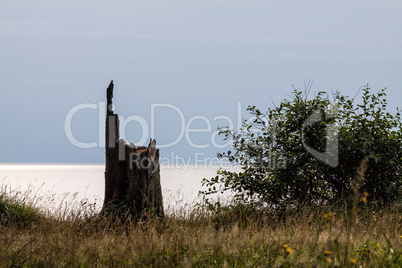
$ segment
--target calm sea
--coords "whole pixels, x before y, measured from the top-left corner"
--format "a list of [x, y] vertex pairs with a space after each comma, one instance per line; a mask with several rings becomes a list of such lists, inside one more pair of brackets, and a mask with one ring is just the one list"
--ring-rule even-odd
[[[96, 210], [100, 210], [104, 196], [104, 165], [38, 164], [0, 164], [0, 186], [10, 192], [14, 193], [19, 192], [23, 195], [28, 195], [32, 199], [37, 200], [37, 205], [49, 207], [54, 210], [67, 208], [70, 209], [75, 205], [79, 205], [82, 201], [93, 205]], [[201, 188], [201, 181], [203, 177], [210, 178], [216, 176], [217, 168], [201, 166], [189, 165], [191, 166], [161, 167], [161, 183], [164, 201], [164, 205], [166, 212], [170, 212], [179, 211], [184, 208], [191, 209], [198, 200], [198, 192]]]

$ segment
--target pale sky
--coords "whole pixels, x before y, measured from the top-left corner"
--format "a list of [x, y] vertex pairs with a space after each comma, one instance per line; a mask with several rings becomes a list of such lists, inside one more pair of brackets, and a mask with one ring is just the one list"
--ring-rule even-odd
[[[179, 137], [180, 143], [161, 149], [161, 157], [169, 157], [173, 154], [194, 161], [196, 153], [211, 157], [224, 149], [215, 147], [211, 141], [217, 126], [228, 125], [221, 117], [226, 115], [237, 125], [238, 106], [241, 101], [242, 116], [247, 118], [246, 105], [255, 105], [262, 110], [272, 106], [272, 100], [276, 103], [289, 96], [293, 85], [302, 91], [305, 81], [314, 80], [311, 92], [337, 90], [352, 97], [364, 85], [369, 83], [374, 91], [387, 87], [391, 113], [401, 103], [402, 95], [402, 0], [276, 1], [219, 1], [176, 1], [101, 1], [23, 1], [3, 1], [0, 10], [0, 162], [13, 163], [21, 162], [40, 163], [104, 163], [104, 148], [101, 149], [104, 114], [99, 120], [99, 102], [105, 101], [105, 91], [111, 79], [116, 83], [114, 101], [118, 115], [135, 118], [143, 118], [147, 124], [151, 125], [151, 111], [154, 106], [155, 129], [154, 134], [158, 145], [171, 143]], [[72, 119], [72, 133], [79, 142], [97, 142], [98, 147], [90, 149], [78, 148], [66, 137], [65, 120], [70, 110], [84, 103], [95, 105], [96, 109], [79, 110]], [[127, 124], [126, 139], [135, 143], [143, 138], [141, 126], [138, 120]], [[181, 139], [181, 122], [177, 108], [183, 114], [186, 125], [191, 119], [191, 128], [204, 128], [206, 132], [189, 134], [190, 143], [184, 134]], [[211, 122], [211, 130], [206, 129], [206, 120]], [[151, 134], [148, 128], [144, 139], [148, 140]], [[196, 148], [191, 144], [204, 145], [208, 148]]]

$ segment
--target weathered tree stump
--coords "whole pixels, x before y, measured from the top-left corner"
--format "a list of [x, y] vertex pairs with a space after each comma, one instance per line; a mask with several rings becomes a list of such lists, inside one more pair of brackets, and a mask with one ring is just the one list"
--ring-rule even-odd
[[104, 209], [108, 211], [112, 211], [128, 213], [135, 216], [141, 216], [145, 213], [154, 213], [160, 217], [164, 216], [162, 193], [160, 181], [159, 149], [156, 149], [156, 141], [151, 139], [148, 147], [142, 146], [136, 146], [132, 143], [128, 144], [123, 140], [119, 138], [119, 121], [118, 114], [114, 114], [112, 101], [114, 84], [112, 80], [107, 90], [106, 138], [106, 157], [105, 180], [105, 190]]

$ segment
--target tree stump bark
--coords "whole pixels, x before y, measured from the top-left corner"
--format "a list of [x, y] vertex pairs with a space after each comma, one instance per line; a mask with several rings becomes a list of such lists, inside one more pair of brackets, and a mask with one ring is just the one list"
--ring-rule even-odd
[[106, 138], [106, 156], [105, 179], [105, 189], [104, 210], [111, 211], [128, 213], [135, 216], [141, 216], [145, 213], [154, 213], [160, 217], [164, 216], [162, 192], [160, 181], [159, 149], [156, 149], [156, 141], [151, 139], [148, 147], [142, 146], [136, 146], [132, 143], [128, 144], [123, 140], [119, 138], [119, 121], [118, 114], [114, 114], [112, 101], [114, 85], [112, 80], [107, 90]]

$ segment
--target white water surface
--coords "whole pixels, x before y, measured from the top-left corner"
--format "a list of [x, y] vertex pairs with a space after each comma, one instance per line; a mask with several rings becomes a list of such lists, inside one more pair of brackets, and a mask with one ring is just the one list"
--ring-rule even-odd
[[[49, 207], [53, 210], [59, 210], [65, 207], [71, 208], [73, 203], [78, 204], [85, 202], [94, 206], [95, 210], [99, 211], [102, 207], [104, 195], [104, 173], [105, 169], [104, 165], [49, 164], [0, 164], [0, 185], [8, 191], [19, 191], [22, 193], [30, 192], [29, 197], [37, 200], [38, 206], [42, 206]], [[201, 180], [204, 178], [211, 178], [215, 176], [218, 168], [213, 168], [200, 165], [191, 165], [189, 166], [161, 167], [161, 180], [162, 192], [164, 200], [164, 208], [167, 213], [172, 212], [190, 209], [199, 201], [198, 193], [201, 188]]]

